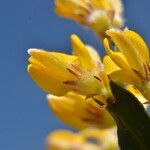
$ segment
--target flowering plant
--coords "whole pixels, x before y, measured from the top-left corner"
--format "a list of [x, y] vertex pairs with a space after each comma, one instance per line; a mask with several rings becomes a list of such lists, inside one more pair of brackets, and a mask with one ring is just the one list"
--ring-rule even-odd
[[56, 131], [49, 135], [47, 139], [47, 150], [115, 150], [119, 149], [123, 150], [132, 149], [146, 150], [150, 149], [150, 119], [148, 114], [146, 111], [146, 107], [150, 100], [150, 60], [148, 48], [142, 37], [135, 32], [124, 27], [123, 9], [122, 0], [55, 0], [55, 11], [60, 16], [71, 19], [91, 29], [96, 33], [103, 44], [106, 52], [106, 55], [101, 59], [96, 50], [92, 47], [83, 43], [77, 35], [71, 35], [72, 55], [55, 52], [50, 52], [40, 49], [29, 49], [28, 52], [30, 55], [28, 68], [27, 69], [31, 77], [39, 87], [41, 87], [48, 95], [47, 97], [49, 106], [60, 120], [66, 124], [80, 131], [79, 134], [64, 130]]

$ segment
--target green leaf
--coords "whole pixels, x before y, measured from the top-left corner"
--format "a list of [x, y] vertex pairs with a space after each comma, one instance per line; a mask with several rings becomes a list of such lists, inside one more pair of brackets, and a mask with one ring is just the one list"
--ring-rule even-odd
[[118, 128], [118, 137], [120, 148], [123, 150], [150, 150], [150, 119], [143, 106], [137, 99], [136, 97], [126, 90], [114, 83], [115, 82], [110, 81], [110, 84], [112, 92], [114, 96], [115, 101], [113, 103], [110, 99], [108, 102], [107, 110], [111, 113], [117, 124]]

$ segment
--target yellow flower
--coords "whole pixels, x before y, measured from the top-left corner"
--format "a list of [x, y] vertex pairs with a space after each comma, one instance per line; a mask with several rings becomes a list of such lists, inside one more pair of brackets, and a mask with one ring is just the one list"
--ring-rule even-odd
[[51, 95], [49, 99], [49, 103], [52, 109], [57, 116], [65, 123], [77, 129], [82, 129], [91, 126], [97, 126], [100, 128], [104, 128], [111, 127], [114, 123], [113, 119], [104, 107], [106, 103], [107, 98], [111, 96], [111, 91], [109, 86], [109, 82], [108, 78], [103, 69], [103, 65], [102, 64], [99, 56], [95, 50], [92, 47], [84, 45], [81, 41], [76, 35], [72, 35], [71, 38], [72, 47], [73, 51], [73, 55], [70, 55], [53, 52], [47, 52], [43, 50], [31, 49], [28, 51], [31, 56], [29, 59], [30, 64], [28, 66], [28, 71], [32, 79], [46, 92], [56, 96]]
[[83, 144], [83, 139], [81, 137], [74, 133], [70, 131], [64, 130], [59, 130], [52, 132], [48, 137], [46, 143], [47, 150], [68, 150], [80, 148]]
[[70, 91], [75, 91], [79, 93], [88, 97], [97, 95], [106, 96], [106, 97], [110, 95], [109, 81], [105, 73], [104, 73], [102, 64], [100, 59], [97, 53], [92, 47], [84, 45], [81, 41], [76, 35], [72, 35], [71, 37], [71, 41], [73, 50], [73, 55], [69, 55], [60, 53], [52, 52], [47, 52], [43, 50], [33, 49], [31, 49], [28, 51], [31, 56], [29, 59], [30, 64], [28, 66], [28, 71], [32, 79], [46, 92], [55, 95], [59, 96], [64, 95]]
[[60, 16], [75, 20], [75, 21], [79, 22], [79, 23], [89, 27], [96, 31], [102, 38], [105, 37], [105, 31], [113, 27], [119, 28], [123, 26], [122, 10], [123, 12], [122, 4], [121, 0], [55, 0], [56, 9], [55, 7], [55, 9], [57, 14]]
[[67, 95], [60, 97], [55, 96], [51, 95], [48, 95], [48, 102], [50, 107], [59, 119], [66, 124], [70, 125], [72, 127], [80, 130], [88, 127], [95, 126], [99, 128], [108, 128], [113, 126], [114, 124], [114, 122], [112, 118], [108, 112], [105, 108], [99, 105], [91, 98], [86, 99], [86, 97], [82, 95], [77, 94], [73, 92], [69, 92]]
[[78, 133], [74, 133], [70, 131], [64, 130], [60, 130], [52, 132], [48, 137], [46, 142], [47, 144], [47, 149], [50, 150], [71, 150], [75, 149], [82, 150], [119, 150], [119, 148], [117, 142], [117, 138], [116, 134], [115, 129], [103, 130], [99, 130], [95, 128], [91, 128], [82, 131]]
[[[130, 84], [135, 86], [138, 90], [140, 90], [143, 95], [148, 99], [150, 98], [150, 64], [149, 51], [147, 46], [142, 38], [136, 32], [129, 30], [126, 29], [122, 31], [118, 30], [108, 30], [107, 33], [111, 38], [111, 39], [109, 43], [108, 39], [104, 39], [104, 44], [106, 51], [108, 55], [104, 57], [103, 61], [104, 65], [105, 71], [111, 78], [113, 80], [121, 84], [126, 85]], [[111, 42], [113, 46], [114, 43], [115, 45], [115, 50], [112, 50], [110, 47]]]

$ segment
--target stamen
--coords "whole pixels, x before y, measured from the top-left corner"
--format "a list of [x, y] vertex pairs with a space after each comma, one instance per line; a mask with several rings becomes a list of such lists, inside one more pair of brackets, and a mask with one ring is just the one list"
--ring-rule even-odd
[[77, 77], [81, 75], [77, 74], [79, 73], [69, 68], [66, 69], [75, 76]]
[[99, 100], [93, 97], [92, 97], [95, 102], [99, 105], [101, 106], [105, 106], [105, 104]]
[[79, 17], [85, 18], [85, 15], [77, 13], [76, 15], [81, 16]]
[[148, 75], [148, 71], [147, 64], [143, 64], [144, 68], [144, 69], [146, 76]]
[[82, 121], [89, 122], [98, 122], [98, 118], [96, 121], [96, 118], [82, 118]]
[[93, 4], [92, 3], [87, 1], [87, 3], [90, 9], [93, 10], [94, 8]]
[[144, 76], [138, 71], [134, 69], [131, 69], [142, 79], [144, 79]]
[[86, 12], [88, 14], [92, 13], [91, 12], [91, 10], [86, 8], [82, 6], [79, 6], [79, 8]]
[[90, 122], [96, 122], [94, 123], [98, 122], [97, 123], [101, 121], [101, 119], [103, 116], [103, 115], [100, 108], [94, 106], [90, 104], [90, 106], [89, 104], [87, 108], [85, 108], [85, 109], [88, 114], [92, 116], [90, 116], [82, 118], [83, 121]]
[[149, 72], [150, 75], [150, 64], [149, 63], [145, 63], [147, 64], [147, 68]]
[[76, 70], [81, 73], [83, 72], [77, 65], [73, 64], [70, 65]]
[[65, 81], [62, 83], [75, 86], [76, 85], [76, 81]]
[[94, 78], [101, 82], [101, 79], [99, 78], [100, 77], [94, 76]]

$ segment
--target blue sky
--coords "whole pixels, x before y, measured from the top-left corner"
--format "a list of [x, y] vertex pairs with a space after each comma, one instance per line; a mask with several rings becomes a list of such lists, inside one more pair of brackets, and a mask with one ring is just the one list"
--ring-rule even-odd
[[[0, 65], [1, 69], [0, 74], [0, 142], [0, 150], [40, 150], [44, 149], [44, 142], [46, 135], [53, 130], [68, 128], [60, 122], [51, 112], [48, 107], [46, 99], [46, 95], [40, 88], [35, 85], [26, 72], [27, 60], [28, 56], [27, 51], [28, 48], [42, 48], [51, 51], [57, 51], [69, 53], [71, 52], [69, 36], [74, 33], [80, 36], [84, 42], [92, 45], [98, 49], [100, 53], [103, 53], [103, 49], [96, 37], [92, 32], [80, 26], [72, 21], [60, 18], [55, 15], [53, 11], [54, 4], [52, 0], [15, 0], [11, 1], [5, 0], [1, 0], [0, 9]], [[125, 12], [125, 16], [127, 19], [126, 24], [129, 28], [137, 31], [144, 37], [148, 44], [150, 40], [150, 31], [149, 24], [150, 26], [149, 8], [150, 2], [147, 0], [124, 0]]]

